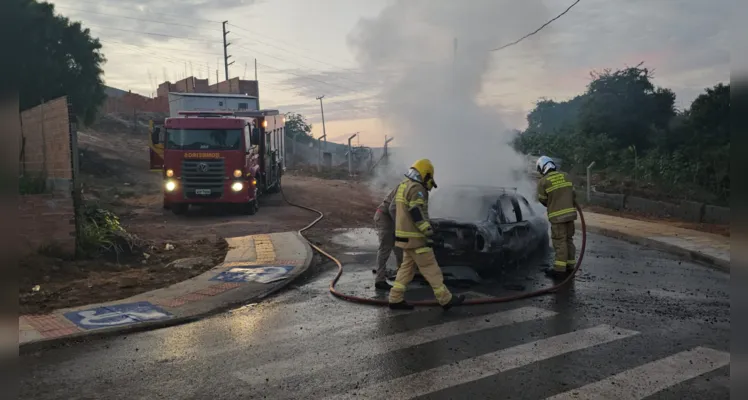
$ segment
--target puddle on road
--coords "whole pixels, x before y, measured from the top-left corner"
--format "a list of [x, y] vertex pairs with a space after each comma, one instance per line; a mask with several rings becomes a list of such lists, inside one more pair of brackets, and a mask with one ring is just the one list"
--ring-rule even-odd
[[[337, 229], [333, 231], [335, 233], [331, 240], [333, 243], [359, 250], [377, 251], [378, 245], [378, 238], [375, 230], [371, 228], [355, 228], [351, 229]], [[361, 252], [359, 253], [363, 254], [366, 252]]]

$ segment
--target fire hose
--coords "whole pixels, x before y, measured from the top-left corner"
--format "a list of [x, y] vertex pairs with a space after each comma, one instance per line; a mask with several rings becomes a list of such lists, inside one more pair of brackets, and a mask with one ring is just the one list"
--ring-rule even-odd
[[[310, 241], [303, 233], [312, 228], [325, 217], [324, 213], [316, 209], [289, 201], [286, 197], [281, 186], [279, 187], [282, 198], [289, 205], [318, 214], [317, 218], [304, 227], [297, 231], [309, 244], [316, 251], [336, 264], [338, 269], [336, 275], [331, 281], [329, 286], [329, 290], [332, 295], [343, 300], [357, 303], [382, 306], [385, 306], [389, 304], [387, 300], [354, 296], [340, 292], [336, 289], [336, 285], [343, 274], [343, 265], [338, 259]], [[578, 204], [574, 204], [580, 217], [582, 236], [582, 243], [579, 256], [575, 267], [572, 272], [561, 282], [549, 287], [534, 291], [521, 293], [502, 297], [490, 297], [475, 299], [467, 299], [460, 305], [474, 305], [503, 303], [521, 300], [553, 293], [571, 283], [582, 264], [586, 246], [586, 225], [583, 212]], [[434, 300], [427, 301], [413, 301], [408, 303], [418, 306], [441, 306]]]

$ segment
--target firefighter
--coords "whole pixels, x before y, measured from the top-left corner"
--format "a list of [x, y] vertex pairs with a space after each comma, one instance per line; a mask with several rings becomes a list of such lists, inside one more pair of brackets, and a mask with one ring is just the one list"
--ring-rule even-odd
[[400, 247], [395, 247], [395, 224], [394, 217], [396, 214], [396, 205], [394, 198], [397, 190], [397, 186], [389, 193], [375, 211], [374, 220], [374, 225], [378, 236], [379, 244], [377, 255], [377, 265], [375, 281], [375, 288], [381, 290], [389, 290], [393, 287], [386, 282], [386, 265], [392, 251], [394, 251], [398, 268], [402, 264], [403, 258], [403, 251]]
[[538, 182], [537, 189], [538, 201], [547, 207], [547, 213], [551, 228], [551, 238], [555, 254], [553, 267], [547, 269], [546, 274], [553, 278], [564, 278], [574, 269], [576, 262], [576, 251], [573, 239], [575, 232], [575, 222], [577, 218], [576, 203], [576, 194], [571, 181], [566, 173], [558, 171], [554, 162], [550, 157], [542, 156], [536, 162], [537, 170], [542, 176]]
[[389, 305], [391, 309], [413, 309], [413, 305], [407, 303], [404, 298], [406, 287], [413, 279], [417, 268], [430, 285], [439, 304], [446, 310], [453, 306], [463, 303], [465, 299], [464, 295], [453, 296], [444, 284], [441, 270], [437, 262], [432, 248], [433, 244], [433, 230], [429, 221], [428, 206], [428, 194], [431, 189], [437, 187], [434, 178], [434, 168], [430, 160], [426, 159], [417, 160], [405, 175], [405, 179], [398, 185], [395, 197], [396, 208], [395, 221], [395, 246], [403, 249], [403, 260], [397, 273], [396, 279], [389, 294]]

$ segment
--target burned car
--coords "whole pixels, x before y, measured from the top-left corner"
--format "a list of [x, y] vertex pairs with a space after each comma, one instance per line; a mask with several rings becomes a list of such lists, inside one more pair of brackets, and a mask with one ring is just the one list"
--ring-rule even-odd
[[434, 253], [441, 267], [470, 267], [482, 276], [489, 276], [535, 257], [541, 257], [549, 251], [549, 225], [545, 214], [535, 210], [525, 197], [512, 188], [503, 188], [479, 186], [454, 186], [433, 195], [430, 201], [431, 221], [434, 231]]

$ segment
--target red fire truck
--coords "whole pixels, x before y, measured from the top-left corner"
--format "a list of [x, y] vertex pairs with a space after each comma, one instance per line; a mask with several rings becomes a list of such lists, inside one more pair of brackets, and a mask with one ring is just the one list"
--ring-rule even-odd
[[276, 110], [258, 110], [254, 111], [180, 111], [178, 117], [165, 118], [163, 125], [151, 123], [151, 169], [162, 171], [164, 182], [163, 206], [176, 214], [184, 214], [191, 205], [219, 204], [232, 206], [251, 216], [259, 210], [258, 198], [267, 193], [279, 190], [284, 166], [284, 132], [285, 118]]

